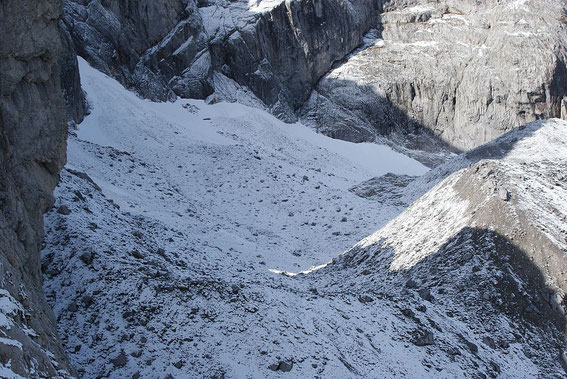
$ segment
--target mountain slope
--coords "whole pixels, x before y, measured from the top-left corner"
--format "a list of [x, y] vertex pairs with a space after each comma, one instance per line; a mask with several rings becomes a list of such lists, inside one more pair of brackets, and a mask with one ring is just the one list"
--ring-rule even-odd
[[[45, 288], [57, 315], [61, 333], [74, 364], [89, 376], [115, 368], [109, 359], [119, 354], [121, 349], [139, 349], [141, 345], [120, 343], [124, 333], [134, 327], [130, 321], [113, 320], [112, 314], [139, 315], [146, 311], [149, 319], [133, 321], [141, 329], [137, 334], [157, 343], [145, 333], [152, 322], [170, 320], [177, 285], [190, 291], [219, 291], [232, 297], [232, 285], [254, 286], [255, 297], [271, 296], [262, 286], [272, 281], [274, 276], [268, 269], [299, 271], [332, 257], [399, 213], [403, 206], [391, 205], [369, 210], [367, 201], [349, 192], [348, 188], [359, 181], [391, 171], [400, 174], [417, 175], [428, 171], [423, 165], [384, 146], [369, 144], [360, 145], [330, 139], [298, 124], [286, 125], [263, 111], [236, 104], [207, 105], [201, 101], [179, 101], [175, 103], [154, 103], [141, 99], [81, 60], [81, 75], [92, 112], [69, 139], [68, 164], [57, 192], [58, 205], [48, 217], [48, 230], [44, 252]], [[163, 347], [128, 360], [132, 368], [153, 357], [158, 360], [146, 370], [178, 370], [167, 360], [169, 348]], [[211, 299], [201, 299], [205, 307], [195, 315], [188, 313], [173, 321], [178, 329], [192, 318], [201, 317], [207, 308], [216, 309]], [[195, 324], [184, 336], [199, 335]], [[70, 214], [56, 213], [62, 204], [70, 210]], [[226, 320], [231, 323], [243, 323], [237, 315]], [[203, 363], [193, 370], [207, 370], [210, 366]], [[87, 172], [94, 185], [77, 172]], [[211, 324], [210, 333], [218, 333], [216, 326]], [[170, 353], [181, 359], [182, 351]], [[255, 299], [248, 308], [259, 307]], [[175, 332], [170, 338], [180, 339]]]
[[[512, 332], [519, 343], [530, 341], [523, 349], [526, 356], [543, 367], [557, 366], [564, 344], [567, 279], [565, 275], [567, 268], [567, 205], [565, 201], [567, 178], [564, 174], [567, 162], [564, 150], [567, 144], [566, 121], [551, 120], [544, 122], [536, 122], [458, 158], [416, 180], [414, 189], [436, 177], [451, 166], [453, 174], [441, 181], [400, 215], [379, 231], [363, 240], [330, 265], [345, 280], [338, 280], [338, 287], [371, 291], [375, 288], [372, 283], [381, 283], [380, 287], [403, 288], [445, 309], [446, 313], [471, 326], [477, 341], [483, 341], [489, 332], [492, 340], [504, 338], [504, 334]], [[348, 281], [357, 272], [367, 271], [364, 280]], [[499, 327], [505, 318], [513, 322], [511, 330]]]
[[[506, 153], [468, 168], [463, 157], [429, 172], [418, 163], [379, 145], [355, 145], [321, 136], [300, 125], [285, 125], [262, 111], [235, 104], [207, 105], [196, 100], [157, 105], [140, 99], [81, 61], [82, 78], [93, 110], [69, 141], [69, 162], [56, 193], [60, 212], [53, 210], [45, 220], [48, 232], [43, 252], [44, 288], [58, 318], [60, 332], [71, 361], [86, 377], [167, 376], [283, 377], [488, 376], [530, 377], [562, 375], [558, 355], [564, 347], [561, 333], [547, 315], [541, 291], [564, 286], [559, 280], [548, 282], [534, 268], [540, 263], [518, 259], [530, 243], [545, 246], [558, 258], [562, 246], [561, 214], [565, 214], [561, 197], [564, 180], [553, 167], [564, 165], [565, 122], [555, 121], [530, 125], [503, 138]], [[433, 188], [398, 218], [325, 267], [298, 275], [289, 274], [323, 262], [401, 213], [404, 203], [379, 203], [362, 198], [348, 191], [354, 184], [390, 171], [397, 175], [423, 175], [405, 188], [404, 200]], [[533, 202], [541, 193], [559, 216], [549, 216], [542, 202]], [[518, 177], [535, 174], [531, 189]], [[537, 225], [524, 222], [525, 218], [545, 215]], [[507, 190], [506, 202], [498, 196], [502, 186]], [[543, 151], [537, 159], [531, 151]]]

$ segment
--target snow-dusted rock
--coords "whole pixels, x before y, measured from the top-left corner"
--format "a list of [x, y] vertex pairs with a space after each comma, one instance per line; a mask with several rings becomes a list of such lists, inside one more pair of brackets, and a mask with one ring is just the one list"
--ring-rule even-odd
[[[524, 346], [527, 357], [539, 363], [542, 376], [550, 375], [561, 366], [556, 352], [565, 349], [564, 335], [566, 326], [564, 294], [567, 290], [567, 231], [564, 224], [567, 219], [567, 184], [563, 172], [567, 166], [567, 157], [564, 153], [567, 143], [566, 122], [558, 120], [535, 122], [453, 160], [413, 182], [414, 191], [424, 191], [419, 183], [436, 183], [429, 191], [381, 230], [365, 239], [321, 271], [330, 270], [343, 279], [336, 279], [337, 286], [365, 292], [371, 289], [402, 288], [404, 282], [423, 283], [428, 289], [406, 289], [428, 301], [427, 308], [443, 309], [450, 317], [465, 323], [479, 336], [497, 332], [498, 338], [502, 338], [503, 322], [516, 331], [516, 344], [528, 339], [537, 341], [541, 350]], [[482, 351], [474, 340], [462, 334], [461, 339], [474, 355]], [[352, 272], [365, 269], [372, 272], [371, 276], [349, 281]], [[503, 201], [501, 190], [504, 186], [507, 201]], [[443, 337], [447, 337], [447, 329], [442, 327]]]
[[58, 25], [62, 3], [56, 0], [23, 2], [15, 0], [2, 1], [0, 16], [0, 305], [0, 377], [68, 377], [73, 373], [57, 336], [55, 320], [42, 291], [41, 265], [39, 256], [43, 235], [43, 215], [54, 202], [52, 192], [58, 180], [58, 174], [65, 161], [67, 127], [63, 97], [61, 93], [59, 59], [62, 53], [61, 36]]
[[[439, 166], [397, 189], [400, 204], [410, 203], [428, 192], [401, 215], [327, 266], [305, 270], [327, 260], [373, 226], [391, 220], [404, 206], [360, 197], [348, 191], [356, 183], [391, 172], [413, 176], [424, 173], [423, 167], [387, 149], [382, 156], [373, 153], [385, 147], [370, 144], [354, 145], [321, 136], [300, 125], [286, 125], [263, 111], [235, 104], [208, 105], [199, 100], [157, 104], [140, 99], [81, 61], [83, 81], [94, 108], [69, 143], [70, 168], [87, 172], [99, 188], [67, 169], [57, 190], [58, 204], [66, 204], [72, 212], [67, 216], [49, 212], [43, 262], [45, 269], [45, 291], [59, 319], [60, 334], [73, 362], [85, 376], [201, 376], [380, 377], [478, 377], [499, 375], [522, 378], [559, 376], [563, 373], [557, 352], [565, 350], [561, 331], [564, 280], [561, 250], [565, 247], [564, 214], [566, 123], [554, 120], [532, 124]], [[512, 193], [508, 202], [500, 201], [498, 189], [504, 187]], [[89, 266], [80, 258], [84, 252], [97, 252]], [[123, 354], [128, 358], [122, 367], [109, 361]], [[280, 362], [294, 363], [290, 372], [280, 372]]]
[[264, 0], [259, 2], [218, 0], [205, 2], [170, 0], [163, 2], [144, 1], [140, 2], [66, 0], [66, 23], [73, 37], [78, 53], [99, 69], [116, 78], [145, 97], [155, 100], [171, 99], [174, 93], [180, 97], [204, 99], [215, 90], [214, 72], [224, 75], [249, 89], [279, 116], [288, 120], [296, 119], [294, 112], [308, 97], [313, 85], [330, 67], [360, 44], [363, 34], [373, 25], [379, 2], [368, 0], [359, 1], [319, 0], [272, 1]]
[[[442, 149], [468, 150], [491, 140], [514, 128], [533, 120], [560, 116], [560, 102], [567, 91], [565, 5], [561, 0], [468, 1], [420, 1], [418, 5], [390, 9], [380, 15], [380, 27], [368, 35], [363, 46], [322, 79], [301, 112], [302, 119], [326, 134], [353, 141], [371, 141], [386, 135], [399, 148], [404, 146], [411, 150], [436, 152]], [[440, 163], [437, 158], [429, 163]], [[422, 160], [427, 163], [427, 155]]]

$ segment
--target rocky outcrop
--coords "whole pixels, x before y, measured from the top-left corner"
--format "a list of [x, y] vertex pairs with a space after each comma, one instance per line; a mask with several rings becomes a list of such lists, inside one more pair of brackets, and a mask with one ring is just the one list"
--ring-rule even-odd
[[[361, 43], [363, 35], [373, 24], [378, 5], [375, 1], [304, 0], [281, 2], [269, 10], [250, 16], [251, 10], [246, 13], [254, 20], [252, 26], [236, 24], [230, 28], [221, 28], [209, 31], [214, 67], [240, 84], [248, 86], [263, 102], [274, 108], [275, 113], [286, 119], [294, 118], [293, 113], [308, 97], [316, 81], [329, 70], [333, 63], [341, 59]], [[231, 9], [227, 8], [226, 20], [231, 14]]]
[[66, 108], [68, 120], [73, 123], [78, 124], [83, 120], [88, 111], [88, 107], [85, 95], [82, 90], [77, 57], [71, 35], [66, 25], [61, 20], [60, 25], [62, 39], [63, 53], [61, 54], [59, 64], [61, 72], [61, 87], [63, 92]]
[[[175, 66], [181, 59], [185, 68], [192, 64], [198, 54], [205, 46], [199, 44], [202, 27], [194, 1], [170, 0], [158, 3], [151, 1], [65, 1], [65, 23], [71, 34], [77, 53], [97, 68], [121, 81], [126, 86], [134, 89], [143, 96], [154, 100], [163, 101], [171, 98], [172, 94], [167, 85], [172, 76], [171, 71], [179, 68]], [[179, 49], [183, 43], [187, 44], [187, 49]]]
[[62, 48], [59, 24], [62, 8], [61, 2], [56, 0], [26, 2], [8, 0], [2, 2], [0, 56], [0, 267], [0, 376], [19, 375], [25, 377], [68, 377], [73, 373], [58, 339], [54, 317], [42, 291], [40, 255], [43, 233], [43, 213], [49, 209], [54, 201], [52, 193], [65, 160], [67, 131], [65, 106], [61, 92], [59, 57]]
[[169, 0], [158, 5], [150, 1], [135, 2], [67, 0], [65, 8], [65, 22], [71, 32], [78, 53], [97, 68], [115, 77], [128, 87], [135, 89], [141, 96], [160, 101], [171, 99], [175, 95], [194, 98], [205, 98], [215, 91], [214, 73], [248, 88], [277, 114], [286, 119], [295, 119], [294, 112], [308, 97], [314, 84], [331, 66], [359, 45], [365, 32], [373, 25], [380, 2], [369, 0], [358, 1], [310, 0], [258, 2], [217, 0], [213, 1], [193, 1]]
[[526, 1], [449, 1], [443, 2], [421, 1], [416, 5], [391, 9], [380, 15], [380, 28], [368, 35], [364, 46], [338, 67], [330, 71], [318, 84], [316, 90], [301, 112], [304, 121], [320, 128], [321, 132], [352, 141], [372, 141], [385, 135], [411, 149], [423, 150], [432, 135], [450, 150], [467, 150], [493, 139], [518, 126], [533, 120], [560, 116], [560, 100], [567, 92], [565, 6], [560, 0]]
[[[530, 344], [537, 347], [523, 349], [527, 358], [537, 363], [543, 376], [554, 376], [545, 371], [560, 369], [560, 352], [565, 348], [567, 279], [564, 274], [567, 269], [567, 232], [564, 228], [567, 212], [564, 196], [567, 188], [567, 159], [562, 151], [567, 144], [566, 122], [558, 120], [537, 121], [446, 163], [409, 185], [403, 198], [410, 199], [425, 188], [432, 188], [381, 230], [363, 240], [325, 269], [337, 274], [335, 292], [339, 287], [354, 291], [374, 291], [378, 288], [399, 288], [407, 296], [418, 296], [426, 302], [428, 307], [442, 306], [449, 317], [465, 322], [472, 327], [478, 340], [484, 335], [491, 335], [492, 340], [501, 340], [508, 333], [503, 325], [510, 324], [518, 344], [526, 340], [520, 335], [528, 331]], [[463, 344], [476, 352], [480, 349], [469, 341]], [[482, 338], [491, 349], [497, 349], [496, 344]], [[404, 311], [406, 316], [413, 317], [413, 311]]]

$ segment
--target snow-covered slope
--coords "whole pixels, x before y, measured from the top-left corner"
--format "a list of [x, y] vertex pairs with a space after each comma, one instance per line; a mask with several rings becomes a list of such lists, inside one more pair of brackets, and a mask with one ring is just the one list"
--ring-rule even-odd
[[[450, 330], [462, 323], [469, 329], [469, 335], [462, 339], [466, 346], [474, 342], [473, 353], [480, 358], [487, 358], [489, 368], [495, 361], [499, 368], [496, 372], [511, 376], [510, 368], [503, 369], [497, 358], [500, 353], [509, 354], [512, 342], [538, 367], [539, 373], [523, 373], [519, 376], [562, 376], [559, 353], [566, 347], [564, 342], [567, 281], [567, 200], [567, 154], [567, 123], [558, 119], [531, 123], [522, 128], [461, 156], [426, 174], [406, 187], [405, 196], [410, 198], [426, 188], [433, 188], [382, 229], [363, 240], [329, 265], [319, 275], [337, 275], [334, 292], [339, 288], [370, 293], [394, 289], [388, 296], [413, 296], [433, 304], [433, 308], [452, 318]], [[447, 327], [438, 328], [435, 323], [423, 324], [417, 322], [418, 339], [427, 333], [438, 335], [441, 349], [447, 344]], [[348, 279], [358, 276], [354, 273], [362, 273], [366, 278]], [[505, 349], [496, 341], [506, 341]], [[413, 318], [414, 313], [412, 308], [407, 313]]]
[[[421, 164], [384, 146], [372, 144], [356, 144], [330, 139], [298, 124], [285, 124], [263, 111], [237, 104], [206, 105], [203, 101], [179, 101], [175, 103], [154, 103], [140, 99], [119, 84], [80, 61], [81, 75], [92, 111], [69, 141], [67, 170], [57, 191], [58, 206], [64, 205], [71, 210], [70, 216], [52, 212], [47, 219], [48, 237], [44, 255], [47, 273], [46, 290], [52, 300], [69, 350], [81, 343], [81, 351], [69, 352], [77, 368], [87, 369], [90, 376], [113, 367], [108, 359], [127, 347], [118, 343], [122, 335], [116, 330], [104, 331], [103, 326], [89, 324], [87, 314], [121, 315], [125, 311], [111, 299], [136, 303], [135, 310], [157, 296], [152, 286], [136, 289], [149, 276], [160, 272], [178, 279], [156, 279], [173, 287], [176, 280], [226, 283], [245, 286], [254, 281], [260, 288], [278, 278], [268, 270], [300, 271], [330, 259], [385, 223], [401, 211], [403, 207], [391, 205], [380, 207], [349, 192], [348, 188], [361, 181], [387, 173], [418, 175], [428, 171]], [[171, 366], [170, 357], [158, 350], [161, 361], [147, 370]], [[85, 294], [95, 299], [95, 305], [84, 310], [81, 301]], [[86, 172], [101, 190], [77, 176], [77, 172]], [[73, 301], [80, 305], [77, 314], [67, 309]], [[133, 368], [153, 354], [137, 359], [131, 358]], [[90, 341], [99, 332], [103, 341]], [[159, 301], [168, 303], [172, 300], [167, 295]], [[196, 328], [182, 337], [198, 334]], [[158, 312], [152, 318], [164, 320]], [[243, 322], [237, 316], [231, 322]], [[85, 341], [75, 341], [81, 334]]]
[[[387, 173], [412, 176], [424, 174], [399, 195], [408, 200], [455, 170], [428, 172], [422, 165], [383, 146], [332, 140], [298, 124], [287, 126], [263, 111], [236, 104], [207, 105], [198, 101], [180, 101], [169, 104], [149, 103], [124, 90], [120, 85], [80, 61], [82, 78], [93, 111], [69, 140], [68, 164], [56, 193], [58, 208], [46, 217], [47, 236], [43, 256], [45, 292], [57, 316], [60, 333], [72, 363], [87, 377], [359, 377], [479, 377], [501, 375], [508, 377], [559, 376], [560, 334], [543, 318], [540, 328], [533, 328], [528, 320], [498, 308], [498, 299], [510, 305], [506, 298], [492, 295], [511, 293], [505, 285], [538, 282], [513, 267], [510, 271], [491, 256], [499, 253], [490, 232], [475, 234], [490, 229], [490, 222], [470, 224], [471, 212], [510, 215], [499, 211], [533, 205], [525, 215], [543, 215], [539, 205], [516, 195], [517, 180], [505, 181], [509, 201], [500, 200], [492, 186], [467, 187], [467, 177], [475, 186], [476, 171], [468, 168], [449, 177], [378, 234], [368, 238], [327, 267], [299, 275], [279, 275], [275, 272], [299, 272], [327, 261], [391, 220], [403, 210], [404, 202], [378, 202], [362, 198], [349, 191], [353, 185]], [[552, 122], [529, 127], [516, 137], [536, 149], [565, 149], [565, 123]], [[529, 156], [518, 140], [504, 161], [479, 162], [479, 172], [490, 178], [504, 178], [521, 170]], [[564, 213], [560, 190], [548, 189], [549, 168], [564, 162], [560, 153], [544, 155], [531, 167], [544, 187], [537, 187], [559, 214]], [[554, 219], [541, 221], [543, 226], [558, 225]], [[471, 290], [465, 285], [474, 278], [478, 284]], [[530, 299], [534, 296], [530, 288], [521, 287]], [[541, 236], [536, 227], [526, 234]]]
[[372, 144], [356, 144], [330, 139], [298, 124], [285, 124], [263, 111], [240, 105], [223, 103], [209, 106], [200, 101], [181, 101], [174, 103], [156, 103], [142, 100], [81, 61], [82, 78], [93, 110], [69, 143], [69, 167], [89, 174], [108, 197], [120, 205], [122, 210], [152, 218], [169, 227], [179, 227], [223, 250], [240, 246], [236, 254], [257, 262], [256, 254], [270, 254], [270, 266], [285, 269], [307, 268], [313, 263], [342, 251], [399, 212], [400, 208], [368, 209], [369, 202], [356, 198], [344, 190], [352, 185], [373, 176], [389, 173], [419, 175], [428, 171], [421, 164], [384, 146]]

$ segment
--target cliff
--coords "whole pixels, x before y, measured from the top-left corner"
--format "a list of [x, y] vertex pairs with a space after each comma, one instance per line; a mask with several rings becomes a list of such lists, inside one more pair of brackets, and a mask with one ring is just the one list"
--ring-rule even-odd
[[61, 93], [59, 58], [62, 49], [59, 25], [62, 8], [61, 1], [49, 0], [30, 2], [8, 0], [3, 2], [0, 14], [1, 33], [0, 54], [0, 205], [0, 375], [43, 376], [71, 376], [72, 371], [58, 338], [54, 317], [42, 291], [40, 253], [43, 235], [43, 215], [54, 202], [52, 192], [58, 180], [58, 175], [65, 162], [67, 133], [65, 105]]
[[560, 116], [560, 103], [567, 90], [566, 54], [567, 50], [567, 29], [565, 25], [565, 3], [559, 0], [527, 1], [453, 1], [437, 2], [423, 1], [416, 5], [389, 9], [380, 15], [380, 27], [368, 35], [364, 45], [321, 79], [301, 113], [303, 121], [319, 127], [321, 132], [340, 138], [358, 142], [385, 137], [395, 145], [413, 150], [439, 150], [432, 140], [436, 140], [448, 150], [465, 151], [478, 146], [528, 122]]
[[255, 5], [248, 1], [193, 1], [169, 0], [157, 6], [153, 2], [83, 1], [68, 0], [65, 6], [65, 22], [70, 31], [78, 53], [97, 68], [112, 76], [144, 97], [160, 101], [171, 99], [176, 95], [188, 98], [205, 98], [228, 81], [248, 88], [268, 107], [285, 119], [295, 119], [294, 111], [307, 99], [316, 81], [331, 68], [332, 64], [341, 59], [359, 45], [365, 32], [372, 26], [380, 3], [371, 0], [357, 1], [320, 0], [276, 1], [267, 6], [259, 2]]

